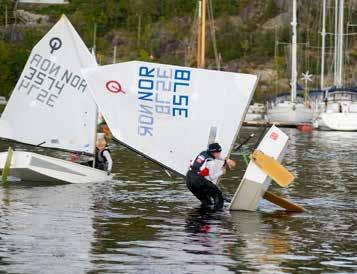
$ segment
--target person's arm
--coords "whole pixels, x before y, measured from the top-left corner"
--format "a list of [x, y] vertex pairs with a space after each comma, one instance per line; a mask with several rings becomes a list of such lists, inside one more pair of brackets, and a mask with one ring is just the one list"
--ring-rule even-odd
[[108, 172], [108, 176], [111, 172], [113, 163], [110, 153], [108, 151], [104, 151], [103, 153], [103, 157], [107, 160], [108, 164], [108, 166], [107, 170]]

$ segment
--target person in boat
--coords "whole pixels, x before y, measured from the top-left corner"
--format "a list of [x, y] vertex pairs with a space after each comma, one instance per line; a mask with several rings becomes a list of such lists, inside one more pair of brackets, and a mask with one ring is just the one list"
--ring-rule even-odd
[[[218, 188], [217, 183], [220, 177], [226, 173], [226, 166], [231, 169], [235, 167], [235, 163], [232, 159], [223, 160], [221, 157], [222, 148], [217, 142], [209, 145], [207, 150], [200, 153], [191, 164], [186, 176], [186, 184], [189, 190], [193, 193], [195, 197], [199, 199], [204, 207], [209, 207], [213, 205], [215, 210], [222, 210], [224, 203], [224, 197], [222, 191]], [[224, 165], [222, 167], [222, 161], [224, 161]]]
[[96, 146], [95, 164], [95, 168], [102, 170], [106, 170], [108, 175], [110, 175], [112, 170], [113, 161], [112, 160], [111, 153], [108, 147], [107, 146], [104, 136], [97, 137]]

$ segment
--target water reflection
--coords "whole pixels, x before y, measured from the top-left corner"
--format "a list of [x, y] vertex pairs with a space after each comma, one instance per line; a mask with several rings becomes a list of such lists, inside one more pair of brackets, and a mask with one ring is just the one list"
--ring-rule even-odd
[[[286, 190], [272, 185], [274, 191], [292, 199], [309, 210], [303, 214], [288, 215], [266, 201], [262, 201], [259, 212], [208, 212], [199, 208], [199, 202], [188, 192], [182, 179], [177, 177], [170, 178], [162, 169], [120, 146], [115, 145], [111, 148], [115, 162], [114, 170], [117, 180], [102, 184], [80, 185], [57, 185], [13, 183], [6, 187], [0, 187], [1, 202], [0, 211], [0, 272], [23, 273], [204, 273], [212, 272], [227, 273], [248, 271], [268, 273], [345, 272], [357, 272], [356, 246], [357, 242], [357, 189], [356, 178], [357, 150], [353, 149], [357, 133], [319, 132], [304, 134], [292, 129], [287, 129], [291, 142], [284, 162], [297, 177], [296, 182]], [[222, 181], [225, 193], [234, 193], [244, 172], [244, 163], [239, 156], [235, 155], [239, 168]], [[248, 128], [242, 132], [242, 139], [256, 129]], [[3, 151], [9, 143], [1, 143]]]

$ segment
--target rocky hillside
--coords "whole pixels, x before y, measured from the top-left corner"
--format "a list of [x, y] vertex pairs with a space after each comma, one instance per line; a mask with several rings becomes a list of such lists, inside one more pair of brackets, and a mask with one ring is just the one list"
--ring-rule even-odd
[[[0, 0], [0, 94], [7, 96], [13, 87], [32, 47], [63, 13], [68, 16], [88, 46], [93, 47], [93, 34], [96, 27], [96, 36], [97, 56], [100, 63], [105, 64], [113, 62], [113, 48], [117, 47], [116, 62], [136, 59], [175, 64], [195, 66], [196, 28], [197, 1], [189, 0], [71, 0], [69, 5], [36, 5], [22, 4], [15, 7], [14, 2], [9, 0]], [[216, 64], [212, 41], [216, 40], [222, 70], [256, 73], [262, 75], [255, 99], [260, 100], [279, 91], [288, 90], [290, 58], [290, 18], [292, 1], [284, 0], [212, 0], [212, 12], [214, 20], [209, 20], [207, 31], [207, 67], [215, 69]], [[314, 74], [314, 81], [309, 87], [317, 87], [319, 82], [320, 56], [321, 1], [299, 0], [299, 19], [299, 74], [308, 70]], [[348, 35], [346, 39], [345, 77], [346, 83], [357, 84], [356, 66], [357, 62], [357, 36]], [[346, 22], [357, 25], [357, 0], [346, 0]], [[327, 40], [327, 80], [331, 83], [333, 38], [330, 34]], [[330, 7], [327, 19], [328, 31], [333, 32], [333, 7]], [[346, 32], [357, 33], [357, 28], [346, 24]], [[8, 11], [7, 27], [5, 25], [5, 11], [6, 7]]]

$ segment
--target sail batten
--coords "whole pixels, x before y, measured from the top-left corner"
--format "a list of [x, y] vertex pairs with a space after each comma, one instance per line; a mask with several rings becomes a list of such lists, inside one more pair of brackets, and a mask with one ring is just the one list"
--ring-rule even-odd
[[115, 138], [133, 150], [160, 164], [182, 175], [185, 174], [194, 155], [205, 149], [210, 138], [210, 130], [215, 127], [215, 140], [221, 144], [223, 149], [223, 156], [229, 155], [235, 137], [242, 123], [257, 82], [257, 76], [253, 75], [214, 71], [135, 61], [99, 67], [85, 70], [84, 75], [96, 101]]
[[56, 24], [36, 45], [32, 51], [21, 75], [13, 91], [8, 103], [0, 120], [0, 137], [32, 145], [37, 145], [41, 143], [43, 147], [57, 148], [66, 150], [93, 153], [94, 147], [93, 133], [96, 127], [96, 105], [90, 93], [80, 69], [96, 67], [96, 61], [87, 48], [65, 15]]

